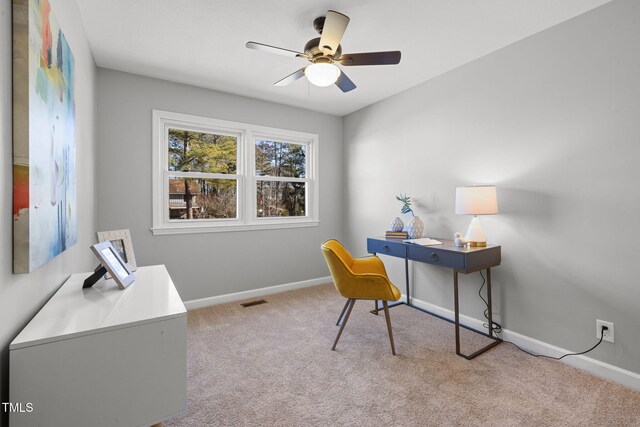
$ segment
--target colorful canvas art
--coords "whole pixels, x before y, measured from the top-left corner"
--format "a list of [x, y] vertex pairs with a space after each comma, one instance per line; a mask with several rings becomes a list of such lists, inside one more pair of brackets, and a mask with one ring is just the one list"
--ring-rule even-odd
[[74, 86], [74, 58], [66, 39], [55, 18], [48, 0], [13, 0], [13, 170], [13, 199], [14, 273], [31, 272], [76, 243], [77, 230], [75, 146], [76, 142]]

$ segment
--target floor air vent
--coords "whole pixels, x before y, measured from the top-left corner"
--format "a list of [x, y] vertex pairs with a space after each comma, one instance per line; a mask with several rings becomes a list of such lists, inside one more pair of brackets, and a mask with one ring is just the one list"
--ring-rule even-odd
[[259, 300], [253, 301], [250, 302], [240, 304], [245, 308], [268, 303], [267, 302], [267, 301], [263, 299]]

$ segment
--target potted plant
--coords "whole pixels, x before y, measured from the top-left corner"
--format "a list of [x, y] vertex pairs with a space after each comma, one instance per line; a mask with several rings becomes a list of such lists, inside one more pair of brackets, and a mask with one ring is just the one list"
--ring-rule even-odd
[[[420, 218], [416, 216], [411, 206], [411, 197], [406, 194], [401, 194], [396, 196], [396, 199], [402, 203], [401, 213], [406, 214], [411, 213], [411, 217], [407, 225], [407, 231], [410, 238], [413, 239], [422, 238], [424, 230], [424, 225]], [[393, 222], [392, 225], [393, 228]]]

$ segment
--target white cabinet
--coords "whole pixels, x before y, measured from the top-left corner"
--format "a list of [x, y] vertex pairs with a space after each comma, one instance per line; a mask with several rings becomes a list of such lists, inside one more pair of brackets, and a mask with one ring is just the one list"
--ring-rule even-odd
[[76, 274], [71, 276], [10, 345], [10, 399], [12, 403], [32, 404], [32, 412], [10, 413], [11, 427], [26, 426], [147, 426], [177, 415], [184, 411], [186, 403], [186, 335], [187, 323], [186, 310], [165, 267], [159, 265], [138, 268], [135, 282], [125, 290], [120, 290], [112, 280], [101, 280], [92, 288], [82, 289], [82, 283], [91, 273]]

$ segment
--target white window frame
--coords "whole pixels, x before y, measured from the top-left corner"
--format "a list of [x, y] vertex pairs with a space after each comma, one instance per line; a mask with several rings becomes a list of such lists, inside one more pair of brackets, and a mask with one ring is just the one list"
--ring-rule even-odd
[[[314, 134], [274, 128], [159, 110], [152, 110], [153, 133], [153, 161], [152, 174], [153, 222], [152, 229], [153, 235], [256, 230], [263, 229], [292, 228], [317, 226], [319, 222], [318, 155], [318, 135]], [[169, 177], [190, 177], [224, 179], [237, 179], [237, 218], [178, 220], [169, 220]], [[168, 164], [168, 131], [171, 128], [233, 136], [237, 138], [237, 167], [236, 174], [217, 174], [169, 171]], [[287, 143], [306, 145], [305, 159], [306, 163], [305, 178], [256, 176], [255, 165], [255, 139], [264, 139]], [[261, 218], [257, 216], [257, 180], [306, 183], [305, 200], [306, 216]]]

